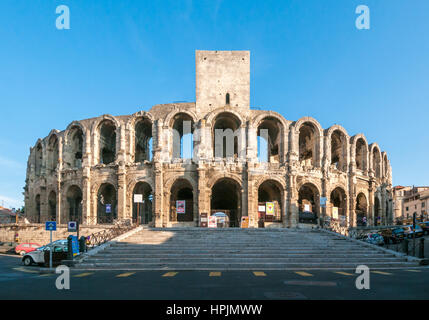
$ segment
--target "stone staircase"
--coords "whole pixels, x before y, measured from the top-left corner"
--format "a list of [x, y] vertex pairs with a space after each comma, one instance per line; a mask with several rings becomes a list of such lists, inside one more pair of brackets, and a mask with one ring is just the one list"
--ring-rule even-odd
[[408, 268], [417, 266], [417, 262], [409, 262], [392, 254], [351, 241], [343, 237], [316, 230], [284, 229], [213, 229], [191, 228], [178, 228], [176, 229], [144, 229], [110, 246], [94, 255], [85, 258], [76, 267], [81, 269], [146, 270], [272, 270], [299, 269], [355, 269], [357, 265], [364, 264], [371, 268]]

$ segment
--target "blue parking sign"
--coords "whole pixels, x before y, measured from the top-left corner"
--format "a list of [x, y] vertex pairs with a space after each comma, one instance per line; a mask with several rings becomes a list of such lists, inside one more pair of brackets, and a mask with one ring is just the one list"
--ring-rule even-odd
[[111, 204], [106, 204], [106, 213], [111, 213]]
[[48, 231], [56, 231], [56, 221], [46, 221], [45, 224], [45, 230]]

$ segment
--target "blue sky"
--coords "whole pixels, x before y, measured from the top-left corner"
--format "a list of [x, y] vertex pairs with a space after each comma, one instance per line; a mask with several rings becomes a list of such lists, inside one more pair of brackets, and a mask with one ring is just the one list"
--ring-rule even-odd
[[[370, 142], [376, 142], [387, 152], [393, 168], [394, 184], [411, 185], [429, 185], [428, 159], [429, 47], [429, 1], [425, 0], [321, 0], [307, 1], [235, 0], [109, 1], [95, 0], [1, 0], [0, 5], [0, 104], [2, 125], [0, 139], [0, 200], [7, 206], [22, 205], [26, 166], [29, 149], [39, 137], [46, 137], [52, 128], [63, 130], [72, 121], [106, 114], [121, 115], [149, 109], [152, 105], [177, 101], [195, 101], [195, 50], [251, 50], [251, 106], [274, 110], [293, 121], [303, 116], [313, 116], [326, 128], [336, 123], [344, 126], [350, 135], [363, 132]], [[371, 21], [370, 30], [359, 30], [355, 28], [356, 8], [360, 3], [370, 7]], [[70, 7], [71, 30], [55, 29], [56, 7], [63, 4]]]

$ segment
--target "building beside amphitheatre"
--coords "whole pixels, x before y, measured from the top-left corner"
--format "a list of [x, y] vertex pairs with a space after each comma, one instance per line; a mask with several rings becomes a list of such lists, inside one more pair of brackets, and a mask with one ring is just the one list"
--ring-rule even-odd
[[30, 221], [41, 223], [48, 220], [55, 220], [61, 224], [76, 220], [83, 224], [108, 224], [127, 219], [157, 227], [200, 226], [202, 216], [224, 212], [230, 227], [239, 226], [244, 216], [250, 227], [293, 227], [301, 223], [320, 223], [331, 218], [350, 226], [381, 223], [386, 224], [392, 222], [391, 169], [387, 154], [375, 143], [369, 143], [363, 134], [350, 136], [342, 126], [338, 125], [323, 129], [316, 119], [305, 117], [295, 121], [287, 119], [279, 113], [250, 107], [250, 51], [196, 51], [196, 102], [155, 105], [150, 110], [122, 116], [104, 115], [94, 118], [71, 122], [64, 131], [52, 130], [48, 136], [37, 141], [29, 154], [25, 191], [26, 215]]

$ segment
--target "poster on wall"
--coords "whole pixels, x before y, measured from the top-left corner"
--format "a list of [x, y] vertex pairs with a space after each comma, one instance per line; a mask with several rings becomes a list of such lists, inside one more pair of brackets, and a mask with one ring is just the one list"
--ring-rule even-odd
[[211, 228], [216, 228], [217, 226], [217, 217], [215, 216], [210, 216], [208, 219], [208, 227]]
[[266, 210], [265, 206], [258, 206], [258, 212], [265, 212], [265, 208]]
[[176, 203], [176, 213], [179, 214], [184, 214], [186, 213], [185, 206], [185, 200], [177, 200]]
[[333, 207], [332, 210], [332, 218], [334, 219], [338, 219], [338, 207]]
[[274, 215], [274, 203], [272, 202], [266, 202], [266, 214], [269, 215]]

